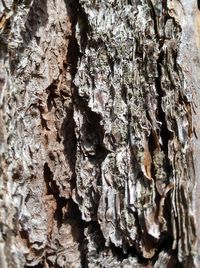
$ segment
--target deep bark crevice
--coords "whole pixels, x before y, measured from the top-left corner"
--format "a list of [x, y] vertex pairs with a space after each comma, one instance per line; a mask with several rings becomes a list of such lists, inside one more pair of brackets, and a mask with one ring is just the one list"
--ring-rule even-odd
[[84, 126], [85, 132], [85, 137], [88, 141], [89, 142], [93, 142], [93, 139], [96, 139], [95, 144], [95, 154], [93, 155], [89, 155], [87, 156], [93, 160], [96, 159], [96, 160], [101, 162], [105, 159], [106, 155], [110, 152], [105, 147], [103, 143], [104, 133], [105, 132], [103, 127], [100, 122], [101, 122], [101, 118], [102, 119], [100, 115], [92, 111], [88, 105], [88, 101], [83, 97], [80, 96], [76, 87], [74, 89], [74, 104], [77, 110], [79, 110], [85, 116], [86, 120], [86, 122]]
[[172, 139], [173, 135], [168, 129], [166, 118], [166, 116], [163, 110], [162, 105], [162, 97], [166, 96], [165, 95], [164, 90], [163, 92], [161, 84], [162, 76], [162, 67], [164, 55], [165, 54], [161, 51], [157, 61], [157, 64], [158, 76], [155, 80], [155, 84], [157, 91], [158, 95], [157, 99], [158, 103], [157, 116], [158, 121], [161, 122], [160, 132], [161, 140], [162, 138], [162, 143], [161, 147], [164, 152], [165, 152], [166, 160], [166, 168], [165, 168], [168, 175], [169, 178], [172, 169], [168, 156], [168, 144], [171, 139]]
[[199, 11], [200, 9], [200, 0], [197, 0], [197, 4]]
[[[91, 123], [95, 123], [98, 117], [95, 113], [90, 115], [89, 109], [86, 104], [84, 99], [81, 98], [78, 93], [73, 81], [77, 72], [77, 66], [80, 59], [83, 51], [87, 42], [87, 36], [88, 26], [87, 17], [78, 1], [65, 1], [71, 23], [71, 29], [72, 33], [69, 39], [69, 43], [68, 48], [66, 59], [64, 62], [63, 66], [66, 72], [69, 72], [71, 76], [71, 93], [72, 107], [66, 111], [67, 116], [64, 120], [62, 124], [61, 131], [61, 136], [65, 139], [63, 140], [64, 148], [64, 153], [73, 172], [72, 180], [70, 182], [72, 190], [77, 187], [76, 182], [76, 176], [75, 172], [76, 162], [76, 157], [77, 143], [78, 143], [75, 132], [76, 125], [74, 119], [74, 107], [76, 106], [77, 109], [82, 109], [82, 112], [87, 114], [88, 120], [93, 122]], [[87, 267], [87, 262], [86, 253], [84, 248], [85, 238], [84, 231], [87, 227], [89, 223], [82, 220], [81, 212], [78, 206], [71, 197], [67, 202], [68, 207], [70, 214], [66, 216], [72, 218], [78, 222], [79, 228], [80, 237], [79, 244], [79, 250], [81, 254], [81, 263], [82, 267]], [[82, 23], [80, 35], [81, 33], [80, 48], [76, 38], [76, 27], [77, 23]], [[97, 120], [98, 122], [101, 120]]]
[[61, 127], [61, 136], [63, 137], [64, 153], [67, 160], [73, 173], [71, 180], [71, 188], [74, 189], [76, 184], [75, 179], [76, 181], [75, 174], [76, 154], [76, 150], [77, 142], [75, 132], [75, 123], [73, 117], [73, 110], [71, 109], [67, 111], [67, 116], [64, 120]]
[[41, 264], [33, 265], [25, 265], [24, 268], [31, 268], [29, 267], [34, 268], [44, 268], [45, 267], [43, 263], [39, 263]]
[[[28, 13], [27, 18], [25, 24], [25, 31], [22, 32], [22, 37], [24, 41], [23, 44], [27, 46], [35, 36], [36, 33], [41, 26], [45, 26], [48, 20], [47, 4], [47, 0], [37, 1], [39, 0], [34, 0], [32, 4]], [[27, 5], [30, 3], [26, 3]]]
[[59, 189], [55, 182], [53, 178], [53, 173], [50, 169], [47, 163], [45, 163], [44, 166], [44, 180], [46, 184], [47, 190], [47, 195], [53, 195], [56, 202], [56, 209], [54, 213], [54, 217], [56, 221], [59, 228], [62, 224], [64, 216], [62, 210], [67, 204], [68, 202], [68, 200], [64, 198], [59, 196]]

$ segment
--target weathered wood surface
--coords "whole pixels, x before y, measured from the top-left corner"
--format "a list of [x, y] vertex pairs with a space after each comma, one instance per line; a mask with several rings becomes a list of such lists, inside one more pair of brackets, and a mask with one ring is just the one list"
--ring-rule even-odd
[[200, 234], [198, 209], [200, 202], [198, 177], [200, 148], [198, 137], [200, 133], [198, 122], [200, 117], [199, 96], [199, 84], [200, 12], [196, 1], [126, 0], [79, 0], [37, 0], [11, 1], [1, 0], [0, 5], [0, 55], [1, 59], [0, 80], [0, 136], [1, 140], [0, 217], [0, 267], [177, 267], [198, 267], [198, 238]]

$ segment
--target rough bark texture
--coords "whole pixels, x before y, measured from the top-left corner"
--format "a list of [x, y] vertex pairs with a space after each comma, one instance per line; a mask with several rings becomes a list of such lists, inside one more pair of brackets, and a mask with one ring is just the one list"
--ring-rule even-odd
[[200, 109], [194, 107], [193, 96], [198, 99], [199, 79], [200, 17], [200, 7], [196, 1], [126, 0], [24, 0], [20, 1], [2, 0], [0, 4], [0, 65], [0, 142], [1, 172], [0, 185], [0, 267], [91, 267], [198, 267], [197, 239], [200, 235], [199, 221], [194, 219], [194, 214], [198, 215], [198, 207], [200, 198], [198, 193], [199, 185], [194, 189], [195, 182], [194, 165], [196, 166], [196, 178], [200, 173], [198, 165], [200, 144], [197, 140], [193, 146], [196, 133], [200, 133], [199, 129], [194, 130], [192, 117], [196, 109], [195, 123], [200, 117]]

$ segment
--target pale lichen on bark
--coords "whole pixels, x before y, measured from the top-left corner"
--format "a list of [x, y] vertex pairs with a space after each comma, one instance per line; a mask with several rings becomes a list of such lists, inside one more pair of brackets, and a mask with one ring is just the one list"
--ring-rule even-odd
[[195, 87], [189, 83], [194, 80], [187, 68], [191, 64], [185, 59], [188, 34], [187, 24], [192, 14], [183, 1], [137, 0], [95, 0], [64, 0], [36, 1], [0, 1], [1, 23], [1, 66], [0, 79], [1, 89], [0, 108], [1, 168], [0, 267], [170, 267], [193, 267], [196, 251], [196, 235], [192, 194], [194, 185], [194, 177], [192, 147], [193, 132], [192, 117], [192, 95]]

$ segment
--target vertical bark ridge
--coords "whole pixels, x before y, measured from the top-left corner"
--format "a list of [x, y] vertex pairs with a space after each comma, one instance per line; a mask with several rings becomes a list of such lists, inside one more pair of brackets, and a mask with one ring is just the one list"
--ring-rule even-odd
[[[121, 2], [115, 3], [115, 10], [110, 2], [93, 3], [89, 1], [80, 1], [88, 17], [89, 26], [88, 41], [83, 54], [80, 60], [75, 82], [78, 88], [78, 94], [88, 100], [89, 107], [101, 116], [101, 123], [104, 127], [104, 146], [109, 152], [101, 164], [101, 173], [102, 187], [98, 210], [98, 218], [107, 246], [113, 244], [124, 249], [134, 246], [141, 255], [158, 266], [161, 258], [166, 258], [166, 262], [180, 263], [192, 268], [192, 253], [195, 247], [195, 232], [190, 208], [192, 203], [190, 190], [193, 183], [193, 173], [188, 173], [186, 167], [192, 165], [191, 150], [191, 104], [187, 97], [183, 83], [184, 77], [177, 59], [181, 35], [181, 27], [168, 11], [168, 4], [160, 1], [147, 1], [141, 5], [140, 1], [123, 5]], [[86, 200], [82, 200], [79, 204], [82, 210], [87, 208]], [[76, 162], [85, 167], [86, 160], [82, 161], [80, 157]], [[76, 122], [81, 118], [79, 113], [74, 114]], [[78, 192], [85, 191], [80, 183]], [[80, 176], [80, 180], [86, 182], [85, 177]], [[131, 150], [127, 149], [130, 142]], [[139, 220], [136, 224], [136, 214]], [[189, 241], [193, 241], [192, 247]]]

